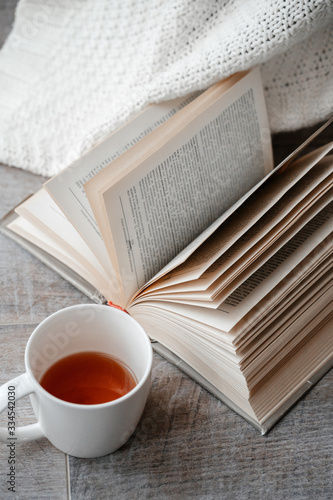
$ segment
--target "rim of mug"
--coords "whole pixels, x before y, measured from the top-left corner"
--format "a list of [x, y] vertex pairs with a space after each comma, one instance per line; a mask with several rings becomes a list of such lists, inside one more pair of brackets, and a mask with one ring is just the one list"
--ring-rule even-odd
[[70, 407], [84, 408], [88, 410], [116, 405], [132, 396], [134, 393], [138, 392], [145, 383], [151, 372], [153, 360], [153, 353], [151, 343], [148, 335], [140, 324], [132, 317], [127, 313], [117, 309], [118, 308], [110, 308], [113, 314], [126, 314], [131, 322], [134, 322], [139, 329], [142, 336], [145, 340], [148, 350], [148, 364], [141, 379], [134, 388], [124, 395], [114, 400], [103, 403], [91, 404], [85, 404], [73, 403], [60, 399], [44, 389], [36, 378], [30, 365], [29, 359], [29, 349], [35, 335], [39, 329], [45, 325], [51, 319], [67, 310], [74, 309], [78, 309], [84, 307], [103, 308], [109, 307], [101, 304], [77, 304], [59, 310], [51, 314], [39, 323], [30, 336], [26, 345], [25, 352], [25, 365], [26, 371], [31, 378], [34, 385], [36, 385], [43, 394], [53, 400]]

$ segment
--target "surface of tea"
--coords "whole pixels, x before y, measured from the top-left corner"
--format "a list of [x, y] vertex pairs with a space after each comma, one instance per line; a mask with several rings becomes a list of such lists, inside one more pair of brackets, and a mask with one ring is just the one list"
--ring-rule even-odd
[[59, 360], [49, 367], [42, 377], [40, 383], [42, 387], [54, 396], [68, 402], [87, 405], [104, 403], [115, 400], [131, 391], [136, 386], [136, 381], [134, 376], [128, 368], [116, 359], [103, 353], [89, 351], [77, 353], [67, 356]]

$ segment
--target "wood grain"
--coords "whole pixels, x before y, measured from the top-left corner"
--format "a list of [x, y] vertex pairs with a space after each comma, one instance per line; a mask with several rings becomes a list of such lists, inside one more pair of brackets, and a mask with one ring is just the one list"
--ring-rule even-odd
[[[1, 443], [0, 452], [0, 499], [25, 498], [31, 500], [39, 498], [49, 498], [62, 500], [68, 497], [67, 484], [67, 457], [51, 445], [46, 438], [40, 440], [15, 444], [15, 494], [8, 490], [7, 475], [10, 471], [9, 457], [9, 448]], [[0, 326], [0, 385], [24, 372], [24, 356], [25, 346], [30, 335], [36, 325], [32, 324], [22, 325]], [[15, 410], [15, 417], [16, 427], [36, 422], [28, 396], [17, 402]], [[0, 426], [7, 427], [7, 415], [5, 411], [0, 418]]]
[[332, 420], [332, 403], [328, 397], [333, 379], [332, 372], [327, 376], [267, 436], [263, 437], [240, 418], [160, 357], [155, 356], [154, 379], [152, 390], [142, 419], [134, 435], [124, 447], [114, 454], [94, 461], [70, 459], [72, 499], [89, 498], [153, 498], [166, 499], [171, 498], [230, 499], [315, 499], [329, 499], [332, 487], [332, 442], [331, 438]]
[[[332, 393], [333, 371], [327, 374], [284, 418], [267, 436], [263, 437], [248, 424], [176, 368], [155, 353], [152, 389], [142, 418], [134, 434], [124, 446], [114, 454], [95, 460], [69, 458], [54, 448], [46, 439], [17, 445], [17, 481], [16, 496], [6, 490], [6, 480], [8, 451], [3, 445], [0, 449], [0, 498], [35, 499], [135, 499], [220, 499], [255, 500], [260, 499], [331, 500], [333, 488], [333, 412]], [[51, 313], [66, 306], [89, 301], [85, 296], [13, 242], [0, 234], [0, 385], [24, 370], [24, 351], [26, 342], [35, 325]], [[40, 187], [44, 179], [18, 169], [0, 166], [0, 217], [29, 194]], [[276, 135], [273, 140], [275, 159], [277, 164], [305, 139], [313, 129]], [[0, 0], [0, 45], [4, 41], [13, 20], [15, 1]], [[35, 420], [27, 397], [19, 403], [17, 424], [27, 424]], [[332, 132], [327, 131], [321, 139], [322, 143], [332, 140]], [[0, 425], [6, 425], [6, 414], [1, 414]]]

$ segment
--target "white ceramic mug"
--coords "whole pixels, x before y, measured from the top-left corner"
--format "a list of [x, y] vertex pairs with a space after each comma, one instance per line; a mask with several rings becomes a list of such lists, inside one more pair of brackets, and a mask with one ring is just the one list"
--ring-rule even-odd
[[[15, 442], [36, 439], [44, 436], [61, 451], [77, 457], [91, 458], [105, 455], [113, 452], [123, 445], [134, 431], [142, 414], [151, 385], [152, 349], [148, 336], [139, 324], [126, 313], [112, 307], [102, 305], [84, 304], [66, 308], [55, 313], [46, 319], [34, 330], [27, 343], [25, 354], [25, 362], [26, 372], [0, 387], [0, 412], [13, 407], [11, 402], [30, 394], [30, 398], [38, 423], [13, 429], [13, 424], [9, 422], [8, 429], [0, 427], [0, 441], [7, 443], [15, 437]], [[42, 387], [39, 382], [44, 372], [56, 361], [66, 356], [83, 351], [94, 351], [106, 353], [120, 360], [131, 369], [137, 379], [137, 385], [128, 393], [116, 400], [101, 404], [87, 405], [69, 403], [53, 396]]]

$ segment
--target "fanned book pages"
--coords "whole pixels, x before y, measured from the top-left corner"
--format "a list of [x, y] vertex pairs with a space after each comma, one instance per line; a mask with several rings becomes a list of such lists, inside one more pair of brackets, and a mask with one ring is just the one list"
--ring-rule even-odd
[[31, 251], [95, 300], [120, 306], [141, 323], [159, 351], [263, 432], [267, 431], [333, 363], [332, 316], [332, 253], [333, 171], [332, 142], [306, 154], [307, 141], [277, 167], [273, 166], [271, 142], [259, 69], [229, 77], [204, 92], [149, 107], [83, 157], [46, 183], [41, 190], [23, 202], [2, 223], [2, 230]]

